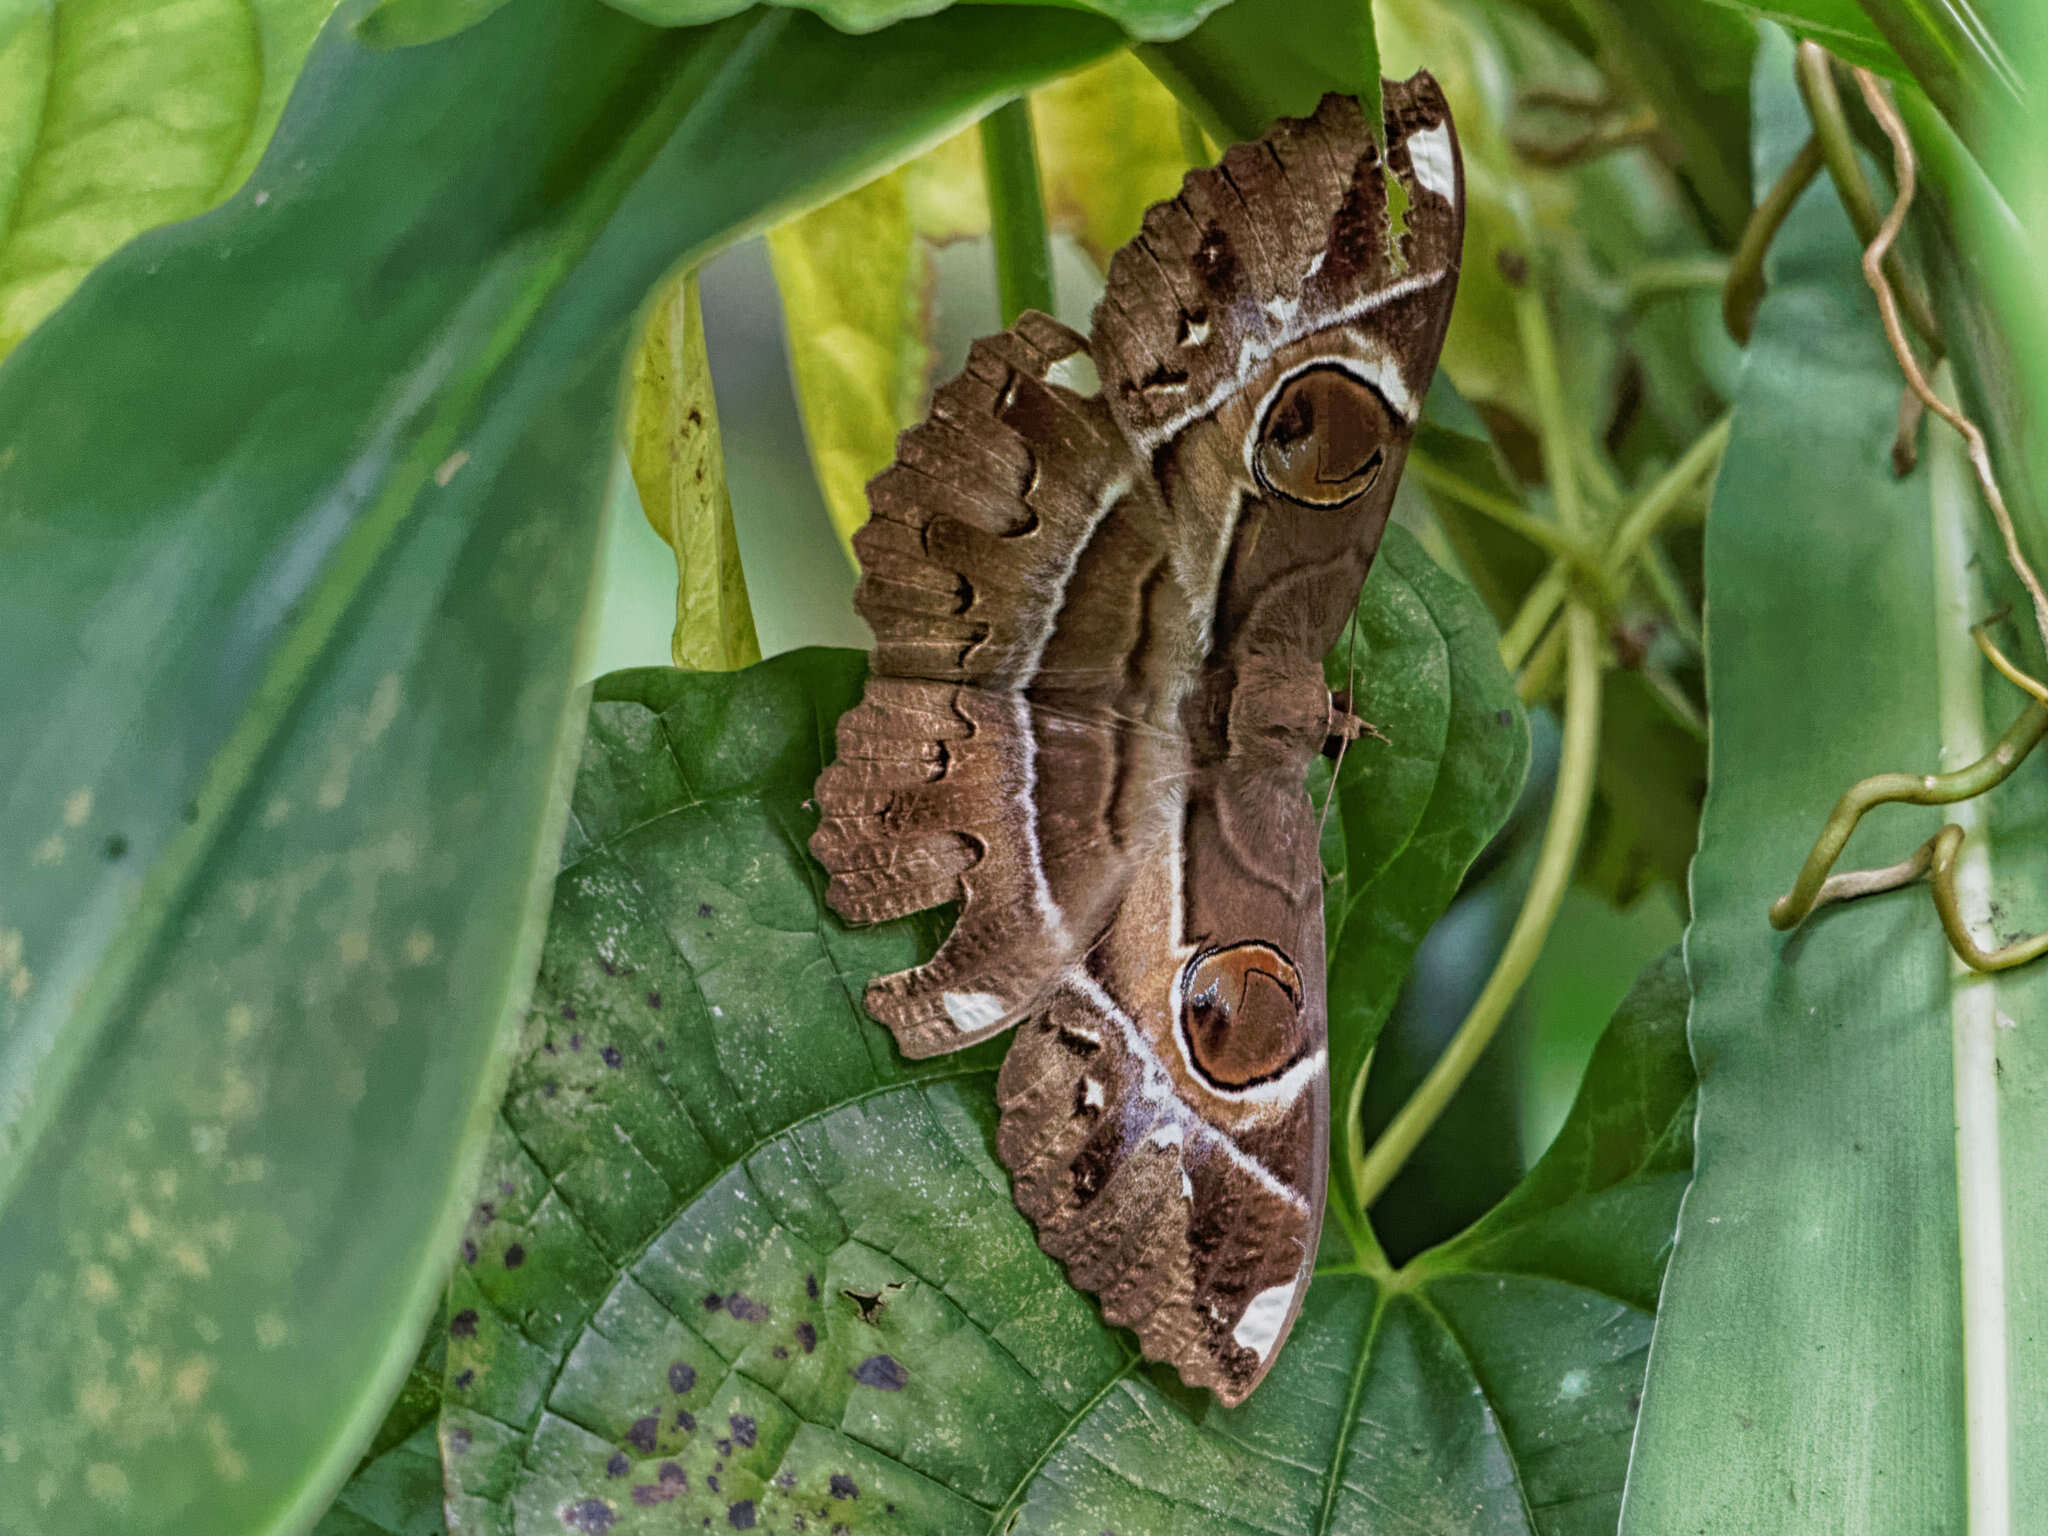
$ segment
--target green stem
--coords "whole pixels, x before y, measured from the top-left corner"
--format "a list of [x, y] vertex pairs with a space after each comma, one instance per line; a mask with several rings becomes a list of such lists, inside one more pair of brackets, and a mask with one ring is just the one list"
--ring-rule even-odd
[[1747, 345], [1765, 289], [1764, 256], [1791, 209], [1822, 168], [1823, 155], [1818, 136], [1811, 136], [1765, 195], [1746, 224], [1731, 262], [1723, 295], [1723, 319], [1729, 333], [1739, 345]]
[[1002, 324], [1011, 327], [1026, 308], [1053, 313], [1054, 301], [1050, 248], [1028, 98], [1020, 98], [994, 110], [980, 122], [984, 175], [990, 209]]
[[1654, 539], [1643, 546], [1642, 570], [1652, 593], [1662, 608], [1673, 630], [1697, 653], [1704, 654], [1704, 643], [1699, 621], [1681, 581], [1664, 550]]
[[[1565, 614], [1566, 681], [1562, 748], [1555, 792], [1529, 891], [1491, 976], [1449, 1046], [1368, 1152], [1358, 1157], [1354, 1132], [1352, 1182], [1359, 1209], [1366, 1210], [1395, 1177], [1454, 1096], [1494, 1036], [1540, 954], [1573, 874], [1593, 792], [1598, 752], [1601, 686], [1600, 629], [1595, 612], [1582, 600], [1573, 599]], [[1582, 536], [1585, 520], [1552, 332], [1541, 293], [1526, 285], [1515, 294], [1518, 329], [1535, 399], [1544, 462], [1560, 524], [1568, 535]]]
[[[1610, 544], [1605, 558], [1608, 581], [1618, 583], [1649, 539], [1683, 504], [1687, 493], [1715, 467], [1726, 446], [1733, 418], [1725, 414], [1697, 440], [1630, 508]], [[1519, 671], [1569, 593], [1570, 566], [1561, 558], [1532, 586], [1501, 640], [1501, 658], [1508, 671]]]
[[1599, 554], [1582, 541], [1565, 533], [1556, 523], [1530, 514], [1516, 502], [1483, 489], [1421, 454], [1411, 451], [1406, 471], [1424, 486], [1492, 520], [1571, 565], [1600, 588], [1611, 604], [1619, 605], [1619, 587], [1602, 565]]
[[1441, 1114], [1493, 1038], [1537, 960], [1571, 880], [1593, 792], [1599, 733], [1600, 679], [1597, 621], [1589, 608], [1573, 602], [1566, 616], [1568, 658], [1562, 753], [1555, 795], [1530, 889], [1500, 957], [1483, 990], [1445, 1052], [1353, 1171], [1353, 1183], [1360, 1206], [1368, 1208], [1390, 1183]]
[[1732, 428], [1732, 413], [1723, 415], [1699, 437], [1629, 510], [1610, 544], [1607, 557], [1611, 571], [1622, 572], [1687, 496], [1717, 465], [1726, 448]]
[[[1864, 174], [1833, 71], [1831, 56], [1816, 44], [1807, 41], [1798, 45], [1795, 74], [1827, 170], [1861, 244], [1867, 248], [1877, 236], [1884, 216]], [[1907, 271], [1896, 249], [1887, 252], [1882, 265], [1909, 324], [1938, 355], [1942, 349], [1939, 326], [1925, 293]]]

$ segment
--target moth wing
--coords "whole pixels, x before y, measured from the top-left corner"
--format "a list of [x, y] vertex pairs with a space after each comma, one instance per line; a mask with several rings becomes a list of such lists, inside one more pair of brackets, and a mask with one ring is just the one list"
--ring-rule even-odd
[[1160, 787], [1178, 775], [1185, 753], [1172, 722], [1176, 672], [1193, 664], [1175, 632], [1186, 627], [1187, 602], [1171, 588], [1161, 506], [1098, 397], [1083, 338], [1042, 315], [1026, 314], [1014, 330], [976, 343], [962, 374], [937, 390], [929, 418], [900, 438], [898, 460], [869, 486], [872, 517], [854, 539], [863, 570], [855, 605], [876, 634], [871, 676], [862, 703], [839, 720], [837, 759], [817, 781], [821, 822], [811, 846], [831, 876], [826, 899], [847, 919], [871, 922], [957, 899], [963, 906], [948, 939], [928, 964], [875, 980], [865, 1002], [914, 1058], [958, 1049], [1006, 1028], [1028, 1012], [1101, 929], [1129, 876], [1131, 851], [1154, 841]]
[[[1306, 1294], [1323, 1215], [1329, 1129], [1321, 866], [1313, 851], [1314, 814], [1304, 790], [1254, 774], [1189, 801], [1181, 827], [1135, 878], [1107, 934], [1039, 1012], [1021, 1026], [1000, 1071], [998, 1150], [1043, 1249], [1066, 1264], [1071, 1281], [1099, 1296], [1106, 1319], [1135, 1330], [1146, 1357], [1170, 1362], [1188, 1384], [1212, 1389], [1227, 1406], [1244, 1400], [1270, 1368]], [[1228, 843], [1248, 830], [1246, 814], [1280, 847], [1309, 851], [1287, 873], [1286, 889], [1261, 882], [1220, 902], [1201, 900], [1202, 882], [1223, 879], [1236, 863]]]

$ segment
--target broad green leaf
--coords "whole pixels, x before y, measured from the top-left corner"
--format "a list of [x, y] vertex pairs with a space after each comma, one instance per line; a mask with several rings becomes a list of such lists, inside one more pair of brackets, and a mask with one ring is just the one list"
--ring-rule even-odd
[[628, 456], [643, 513], [675, 555], [678, 579], [672, 658], [677, 666], [695, 670], [727, 670], [752, 664], [760, 658], [725, 478], [722, 444], [695, 277], [686, 275], [672, 279], [653, 301], [632, 359], [625, 433]]
[[1035, 1244], [993, 1153], [993, 1080], [1002, 1040], [955, 1057], [907, 1064], [857, 1002], [866, 978], [929, 951], [931, 922], [848, 931], [822, 905], [803, 806], [839, 712], [859, 695], [858, 656], [807, 650], [735, 674], [621, 673], [599, 682], [535, 1001], [450, 1293], [443, 1445], [453, 1517], [464, 1531], [829, 1528], [925, 1532], [1331, 1532], [1364, 1529], [1391, 1508], [1417, 1528], [1459, 1532], [1592, 1530], [1617, 1501], [1658, 1274], [1688, 1162], [1690, 1109], [1681, 970], [1667, 963], [1617, 1016], [1557, 1145], [1510, 1200], [1469, 1233], [1399, 1274], [1343, 1263], [1318, 1276], [1283, 1356], [1249, 1405], [1228, 1413], [1143, 1363]]
[[[1181, 37], [1226, 0], [1073, 0], [1074, 8], [1096, 13], [1113, 21], [1132, 37], [1146, 41]], [[766, 0], [766, 4], [792, 6], [816, 12], [835, 27], [853, 33], [867, 32], [944, 9], [951, 0]], [[621, 8], [658, 25], [698, 25], [753, 8], [764, 0], [614, 0]], [[992, 0], [999, 5], [1015, 4], [1020, 0]]]
[[[1993, 28], [1970, 0], [1860, 0], [1865, 13], [1946, 119], [1984, 161], [2002, 169], [2005, 159], [1993, 148], [2003, 135], [2032, 133], [2038, 141], [2040, 79], [2024, 80], [2006, 53], [2002, 32]], [[2029, 24], [2027, 9], [2015, 9], [2005, 28], [2024, 36]], [[1996, 16], [2000, 7], [1987, 8]]]
[[[1509, 815], [1528, 767], [1528, 730], [1512, 681], [1499, 663], [1499, 633], [1475, 592], [1437, 568], [1406, 529], [1390, 526], [1359, 605], [1355, 680], [1356, 712], [1381, 729], [1386, 739], [1362, 738], [1348, 750], [1325, 836], [1325, 861], [1335, 872], [1326, 892], [1333, 1134], [1333, 1198], [1351, 1199], [1345, 1148], [1362, 1102], [1367, 1061], [1419, 943], [1455, 894], [1467, 868]], [[1348, 638], [1325, 662], [1332, 688], [1344, 687], [1354, 674]]]
[[1184, 37], [1142, 49], [1139, 56], [1195, 116], [1218, 147], [1259, 137], [1278, 116], [1308, 116], [1329, 91], [1357, 95], [1365, 105], [1368, 123], [1379, 123], [1381, 65], [1371, 5], [1355, 0], [1235, 0]]
[[67, 297], [91, 268], [136, 234], [212, 208], [244, 183], [263, 151], [332, 0], [205, 0], [179, 4], [148, 0], [62, 0], [62, 5], [12, 5], [0, 12], [0, 358]]
[[1906, 67], [1856, 0], [1732, 0], [1711, 0], [1715, 4], [1736, 10], [1757, 20], [1778, 23], [1799, 37], [1813, 40], [1851, 64], [1876, 70], [1894, 78], [1906, 78]]
[[292, 1529], [328, 1501], [404, 1372], [440, 1279], [535, 951], [537, 905], [559, 833], [555, 760], [581, 724], [569, 701], [633, 312], [667, 270], [922, 146], [1001, 99], [1115, 46], [1115, 29], [1078, 13], [971, 10], [853, 40], [804, 15], [766, 10], [708, 30], [660, 32], [593, 5], [525, 0], [491, 23], [433, 48], [373, 54], [331, 29], [273, 149], [242, 194], [209, 218], [146, 236], [104, 266], [0, 368], [0, 653], [0, 1207], [1, 1528]]
[[[1708, 656], [1714, 767], [1692, 879], [1692, 1047], [1702, 1069], [1697, 1173], [1665, 1290], [1622, 1530], [1916, 1531], [2025, 1529], [2013, 1516], [2040, 1507], [2039, 1294], [2048, 1241], [2032, 1176], [2042, 1157], [2044, 1058], [2025, 1022], [2043, 1017], [2048, 975], [2037, 967], [1992, 978], [1964, 973], [1948, 952], [1925, 889], [1911, 888], [1831, 908], [1789, 936], [1766, 923], [1838, 794], [1878, 770], [1937, 771], [1978, 758], [2023, 702], [1980, 661], [1966, 633], [2011, 587], [1951, 435], [1931, 427], [1917, 473], [1898, 481], [1887, 467], [1900, 381], [1858, 266], [1857, 240], [1824, 187], [1804, 199], [1778, 240], [1707, 530]], [[1850, 842], [1843, 868], [1888, 864], [1950, 819], [1969, 833], [1962, 903], [1975, 930], [2007, 936], [2048, 916], [2041, 778], [2031, 765], [1985, 801], [1946, 809], [1882, 808]], [[1775, 174], [1805, 133], [1780, 46], [1760, 60], [1759, 174]]]
[[[784, 6], [816, 13], [836, 28], [857, 35], [942, 11], [955, 0], [608, 0], [624, 11], [657, 26], [695, 26], [720, 21], [762, 5]], [[365, 24], [378, 44], [402, 45], [432, 41], [472, 25], [495, 11], [505, 0], [383, 0]], [[1130, 37], [1141, 40], [1171, 39], [1183, 35], [1226, 0], [1072, 0], [1073, 8], [1093, 12], [1117, 23]], [[968, 0], [972, 3], [1025, 4], [1029, 0]]]
[[446, 1337], [443, 1315], [437, 1313], [413, 1366], [352, 1477], [313, 1529], [313, 1536], [443, 1536], [441, 1465], [437, 1429], [445, 1375]]
[[378, 48], [415, 46], [445, 39], [478, 24], [500, 10], [509, 0], [384, 0], [357, 24], [358, 35], [367, 45]]

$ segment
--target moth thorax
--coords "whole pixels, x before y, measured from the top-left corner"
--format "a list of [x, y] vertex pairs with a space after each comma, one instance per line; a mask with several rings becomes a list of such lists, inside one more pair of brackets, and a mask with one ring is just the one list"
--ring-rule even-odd
[[1298, 970], [1284, 955], [1264, 943], [1248, 942], [1212, 951], [1199, 958], [1187, 973], [1182, 995], [1182, 1023], [1192, 1064], [1217, 1087], [1244, 1088], [1281, 1074], [1297, 1056], [1302, 1045], [1304, 990]]
[[1257, 477], [1265, 490], [1302, 505], [1335, 508], [1369, 491], [1381, 472], [1394, 431], [1393, 418], [1378, 391], [1364, 379], [1341, 367], [1327, 364], [1306, 369], [1279, 388], [1258, 427], [1259, 439], [1252, 459]]

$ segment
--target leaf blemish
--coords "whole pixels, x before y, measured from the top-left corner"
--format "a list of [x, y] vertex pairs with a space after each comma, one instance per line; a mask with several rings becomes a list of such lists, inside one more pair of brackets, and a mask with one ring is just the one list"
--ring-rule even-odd
[[851, 1374], [862, 1385], [885, 1391], [901, 1391], [907, 1383], [907, 1373], [902, 1365], [888, 1354], [877, 1354], [866, 1358], [853, 1368]]

